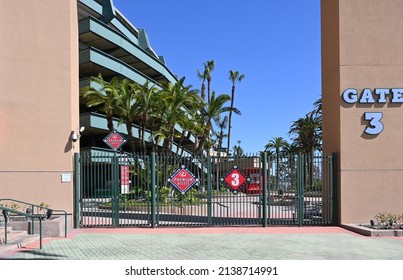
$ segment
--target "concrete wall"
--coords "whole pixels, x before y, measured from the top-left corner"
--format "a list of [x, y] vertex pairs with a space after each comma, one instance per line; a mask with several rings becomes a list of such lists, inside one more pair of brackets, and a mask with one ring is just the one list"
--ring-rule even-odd
[[[403, 154], [400, 147], [403, 136], [403, 109], [400, 103], [376, 103], [372, 104], [346, 103], [340, 95], [348, 88], [356, 88], [359, 94], [366, 88], [403, 88], [402, 72], [403, 68], [403, 19], [401, 15], [403, 11], [403, 1], [397, 0], [322, 0], [322, 34], [323, 110], [324, 148], [326, 152], [339, 152], [339, 211], [341, 223], [359, 223], [367, 222], [380, 212], [403, 213]], [[384, 126], [383, 131], [377, 135], [369, 135], [363, 132], [369, 123], [363, 117], [366, 112], [383, 112], [382, 122]]]
[[[73, 144], [70, 140], [71, 131], [77, 131], [79, 123], [78, 51], [77, 4], [75, 0], [45, 0], [37, 1], [15, 0], [11, 1], [1, 0], [0, 19], [0, 151], [0, 198], [12, 198], [35, 203], [46, 202], [54, 209], [63, 209], [71, 213], [73, 208], [73, 153], [79, 150], [79, 142]], [[71, 174], [71, 182], [61, 183], [61, 174]]]

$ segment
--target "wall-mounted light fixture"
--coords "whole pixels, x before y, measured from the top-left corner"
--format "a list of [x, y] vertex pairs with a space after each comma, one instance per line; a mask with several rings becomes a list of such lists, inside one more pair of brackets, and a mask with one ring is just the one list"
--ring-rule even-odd
[[74, 131], [71, 135], [71, 139], [74, 143], [75, 142], [78, 140], [78, 136]]
[[79, 133], [77, 133], [73, 131], [71, 134], [70, 139], [74, 142], [76, 142], [79, 138], [80, 136], [81, 138], [81, 134], [85, 129], [85, 127], [83, 126], [79, 129]]

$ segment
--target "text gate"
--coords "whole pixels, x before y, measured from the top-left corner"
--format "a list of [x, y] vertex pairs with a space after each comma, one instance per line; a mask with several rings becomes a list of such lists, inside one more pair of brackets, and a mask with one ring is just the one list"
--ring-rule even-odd
[[322, 225], [333, 224], [334, 191], [334, 156], [316, 155], [297, 155], [283, 154], [269, 157], [267, 154], [238, 157], [179, 157], [168, 155], [133, 155], [116, 152], [92, 152], [76, 155], [76, 202], [75, 225], [85, 227], [124, 227], [191, 226], [284, 225]]

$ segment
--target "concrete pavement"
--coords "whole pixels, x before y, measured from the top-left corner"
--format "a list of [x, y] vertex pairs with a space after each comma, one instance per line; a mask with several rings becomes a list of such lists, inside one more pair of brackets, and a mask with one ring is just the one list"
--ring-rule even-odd
[[75, 229], [65, 238], [43, 239], [43, 250], [38, 249], [38, 243], [31, 244], [15, 251], [1, 254], [0, 259], [69, 260], [403, 260], [403, 237], [365, 237], [338, 227], [238, 227], [176, 228], [172, 227], [162, 228], [89, 228]]

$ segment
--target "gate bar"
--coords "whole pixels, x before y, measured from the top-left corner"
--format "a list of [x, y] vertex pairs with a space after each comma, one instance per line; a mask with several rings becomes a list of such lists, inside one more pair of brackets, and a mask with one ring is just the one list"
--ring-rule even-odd
[[156, 174], [155, 170], [156, 166], [155, 164], [156, 162], [155, 157], [155, 153], [151, 153], [151, 224], [152, 228], [156, 228], [156, 203]]
[[268, 202], [267, 186], [268, 181], [266, 169], [267, 167], [267, 152], [264, 152], [263, 155], [263, 167], [262, 165], [263, 173], [263, 195], [263, 227], [267, 227], [267, 221], [268, 215], [267, 217], [268, 211]]
[[79, 153], [74, 153], [74, 228], [79, 228], [80, 203], [80, 157]]
[[211, 160], [212, 160], [210, 155], [208, 155], [207, 158], [207, 177], [208, 175], [207, 182], [207, 204], [208, 226], [211, 226], [212, 224], [212, 167]]

